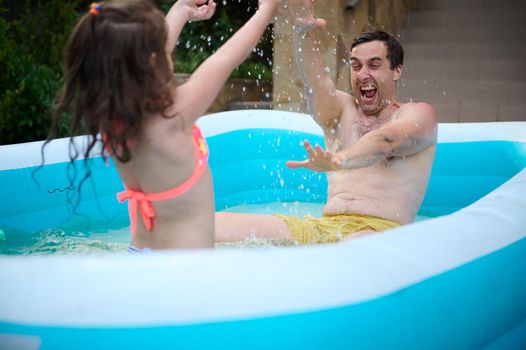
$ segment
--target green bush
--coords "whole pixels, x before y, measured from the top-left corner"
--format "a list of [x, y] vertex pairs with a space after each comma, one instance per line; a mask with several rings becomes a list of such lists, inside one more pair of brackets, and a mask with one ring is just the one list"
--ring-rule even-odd
[[50, 69], [47, 66], [35, 64], [26, 57], [21, 57], [16, 68], [10, 71], [12, 77], [10, 80], [14, 83], [12, 87], [5, 90], [0, 99], [0, 143], [5, 144], [31, 141], [45, 139], [48, 131], [51, 120], [51, 107], [53, 104], [55, 95], [59, 88], [61, 82], [60, 75]]
[[[54, 101], [62, 82], [62, 71], [63, 51], [68, 36], [74, 22], [78, 16], [77, 8], [79, 1], [70, 1], [66, 3], [59, 0], [41, 2], [26, 0], [23, 5], [23, 9], [14, 20], [9, 21], [0, 16], [0, 65], [2, 69], [0, 75], [0, 144], [17, 143], [45, 139], [49, 128]], [[60, 134], [65, 136], [66, 128], [62, 125]], [[4, 15], [6, 10], [0, 6]]]
[[[208, 57], [212, 54], [238, 30], [253, 14], [257, 8], [258, 0], [243, 0], [243, 2], [229, 2], [219, 0], [216, 12], [211, 20], [188, 23], [181, 33], [175, 52], [175, 71], [179, 73], [191, 73]], [[231, 78], [256, 79], [267, 81], [272, 81], [272, 30], [269, 28], [261, 40], [254, 53], [232, 73]], [[171, 0], [161, 0], [160, 4], [165, 13], [167, 12], [175, 1]]]
[[[54, 102], [62, 83], [63, 55], [68, 36], [80, 15], [89, 9], [90, 0], [24, 0], [17, 12], [8, 13], [3, 0], [0, 1], [0, 144], [18, 143], [45, 139], [49, 130]], [[211, 20], [191, 23], [187, 24], [179, 39], [175, 55], [175, 71], [179, 73], [190, 73], [225, 42], [256, 10], [258, 0], [245, 0], [241, 2], [219, 1], [216, 13]], [[256, 79], [270, 81], [272, 77], [271, 65], [272, 49], [271, 31], [268, 30], [254, 54], [232, 74], [232, 78]], [[171, 0], [156, 0], [165, 13], [175, 1]], [[67, 120], [60, 127], [59, 137], [67, 135]]]

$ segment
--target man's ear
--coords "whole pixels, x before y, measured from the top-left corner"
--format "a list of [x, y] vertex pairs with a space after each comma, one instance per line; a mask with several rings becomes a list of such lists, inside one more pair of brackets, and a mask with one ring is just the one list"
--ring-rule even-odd
[[402, 66], [400, 65], [393, 70], [394, 74], [393, 79], [395, 82], [399, 80], [401, 76], [402, 72]]

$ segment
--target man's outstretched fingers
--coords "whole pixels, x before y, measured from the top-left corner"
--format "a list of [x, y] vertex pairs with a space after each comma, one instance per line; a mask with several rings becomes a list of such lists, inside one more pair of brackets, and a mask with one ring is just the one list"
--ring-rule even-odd
[[319, 145], [316, 145], [316, 154], [319, 158], [323, 158], [324, 156], [324, 152], [323, 148]]
[[309, 158], [314, 158], [316, 156], [316, 152], [308, 140], [304, 140], [304, 146], [308, 154]]
[[288, 161], [286, 162], [286, 166], [289, 168], [305, 168], [309, 161], [307, 160], [303, 161]]

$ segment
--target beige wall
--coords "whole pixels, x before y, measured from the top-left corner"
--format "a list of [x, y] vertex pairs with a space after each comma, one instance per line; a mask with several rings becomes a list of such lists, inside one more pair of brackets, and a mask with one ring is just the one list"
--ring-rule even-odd
[[[339, 89], [348, 91], [348, 69], [346, 64], [347, 50], [355, 36], [366, 30], [374, 28], [386, 30], [392, 33], [396, 33], [397, 29], [404, 21], [408, 11], [415, 8], [417, 0], [360, 0], [353, 9], [346, 9], [347, 0], [322, 0], [316, 2], [316, 16], [327, 20], [328, 24], [324, 29], [318, 29], [318, 36], [322, 44], [322, 52], [330, 74]], [[273, 103], [275, 109], [306, 112], [306, 108], [303, 96], [303, 84], [296, 72], [295, 61], [295, 49], [292, 25], [282, 16], [275, 24], [274, 56], [273, 93]]]

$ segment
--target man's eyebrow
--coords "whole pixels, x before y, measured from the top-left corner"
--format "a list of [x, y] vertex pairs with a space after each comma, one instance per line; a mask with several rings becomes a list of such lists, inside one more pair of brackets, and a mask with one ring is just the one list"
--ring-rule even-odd
[[[380, 56], [376, 56], [374, 57], [373, 57], [367, 60], [367, 61], [371, 62], [372, 61], [382, 61], [382, 58]], [[353, 56], [351, 56], [350, 59], [350, 61], [356, 61], [360, 62], [361, 61], [357, 58]]]

